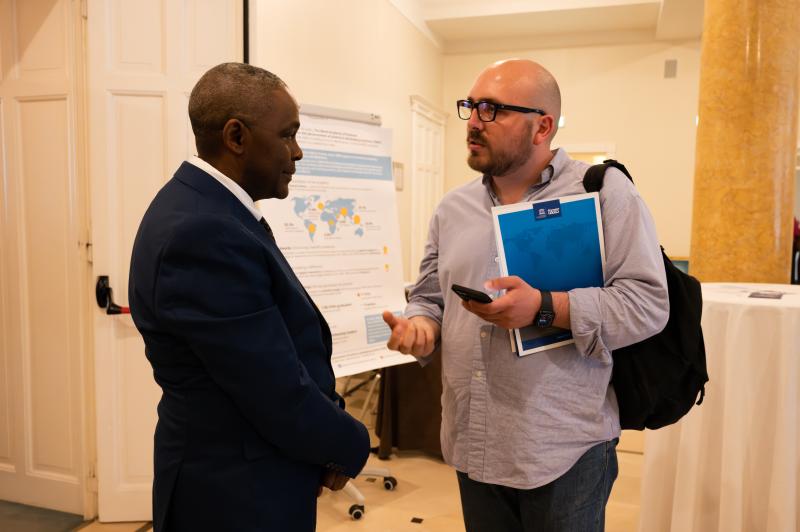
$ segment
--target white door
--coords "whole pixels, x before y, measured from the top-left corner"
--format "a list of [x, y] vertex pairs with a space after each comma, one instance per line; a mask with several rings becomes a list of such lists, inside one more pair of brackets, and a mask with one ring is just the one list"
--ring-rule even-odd
[[85, 245], [88, 233], [85, 173], [78, 100], [82, 51], [79, 4], [71, 0], [0, 0], [0, 225], [0, 499], [80, 514], [91, 514], [92, 497], [87, 494], [91, 443], [86, 411], [92, 395], [86, 393], [92, 349], [88, 339], [89, 269]]
[[[88, 0], [89, 153], [92, 200], [94, 276], [108, 275], [117, 304], [126, 305], [129, 262], [134, 237], [143, 213], [159, 188], [169, 179], [181, 161], [196, 151], [186, 111], [189, 93], [199, 76], [212, 66], [225, 61], [242, 61], [242, 0]], [[160, 389], [155, 385], [142, 341], [129, 315], [107, 316], [97, 309], [94, 322], [95, 334], [99, 501], [100, 521], [148, 520], [151, 515], [151, 496], [153, 435]]]
[[411, 96], [412, 122], [412, 171], [411, 182], [412, 204], [410, 265], [409, 271], [411, 280], [416, 280], [427, 240], [430, 219], [444, 192], [444, 154], [445, 126], [447, 115], [418, 96]]

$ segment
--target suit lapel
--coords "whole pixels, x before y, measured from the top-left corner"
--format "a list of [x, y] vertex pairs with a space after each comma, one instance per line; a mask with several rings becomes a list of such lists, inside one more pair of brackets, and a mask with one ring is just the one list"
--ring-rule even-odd
[[323, 332], [323, 336], [327, 350], [331, 353], [332, 347], [332, 343], [330, 329], [324, 317], [292, 269], [284, 255], [275, 242], [267, 236], [266, 232], [259, 222], [255, 222], [263, 236], [262, 240], [267, 246], [268, 251], [273, 255], [287, 277], [294, 282], [299, 289], [303, 293], [315, 312], [319, 320]]
[[324, 342], [329, 353], [332, 349], [332, 345], [330, 329], [324, 317], [291, 268], [288, 262], [274, 240], [269, 237], [264, 228], [248, 209], [226, 188], [209, 174], [188, 162], [184, 162], [178, 169], [174, 175], [175, 179], [196, 190], [212, 201], [218, 204], [220, 212], [226, 212], [238, 219], [265, 247], [274, 258], [284, 274], [304, 295], [314, 310], [319, 320], [323, 333]]

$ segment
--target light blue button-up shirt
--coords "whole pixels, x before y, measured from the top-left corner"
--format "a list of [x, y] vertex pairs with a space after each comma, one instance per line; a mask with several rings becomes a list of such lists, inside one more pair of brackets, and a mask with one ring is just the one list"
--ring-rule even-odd
[[[441, 441], [445, 461], [477, 481], [524, 489], [542, 486], [561, 476], [593, 445], [620, 436], [617, 400], [609, 383], [612, 369], [611, 351], [649, 337], [665, 327], [669, 311], [665, 273], [652, 217], [633, 185], [619, 170], [609, 169], [600, 196], [605, 245], [606, 272], [605, 287], [576, 289], [569, 292], [571, 329], [576, 343], [523, 357], [512, 353], [508, 331], [490, 324], [464, 309], [450, 287], [454, 283], [482, 289], [484, 281], [500, 276], [491, 210], [499, 201], [491, 189], [489, 176], [477, 179], [446, 194], [433, 215], [418, 281], [411, 291], [405, 316], [425, 315], [442, 324], [441, 345], [443, 387]], [[573, 160], [559, 148], [537, 184], [529, 189], [523, 202], [586, 192], [581, 184], [588, 164]]]

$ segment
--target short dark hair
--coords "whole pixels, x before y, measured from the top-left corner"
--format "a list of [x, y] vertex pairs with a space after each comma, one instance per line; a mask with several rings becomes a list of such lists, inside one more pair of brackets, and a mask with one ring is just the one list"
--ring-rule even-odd
[[239, 119], [246, 123], [255, 121], [258, 112], [271, 107], [271, 94], [275, 89], [286, 89], [286, 84], [276, 75], [262, 68], [242, 63], [222, 63], [208, 70], [196, 83], [189, 98], [188, 111], [199, 154], [216, 152], [221, 145], [221, 132], [226, 122], [232, 118]]

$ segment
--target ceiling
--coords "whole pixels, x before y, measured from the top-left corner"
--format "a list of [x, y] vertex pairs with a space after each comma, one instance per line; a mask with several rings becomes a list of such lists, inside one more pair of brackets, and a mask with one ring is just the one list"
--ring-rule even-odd
[[442, 47], [445, 53], [466, 53], [482, 51], [580, 46], [663, 40], [680, 40], [699, 39], [702, 30], [703, 0], [393, 0], [394, 4]]

